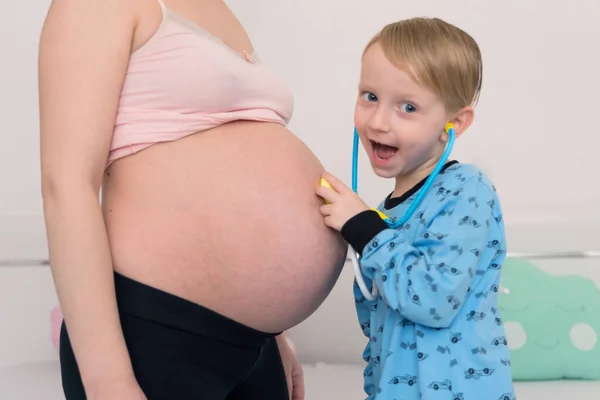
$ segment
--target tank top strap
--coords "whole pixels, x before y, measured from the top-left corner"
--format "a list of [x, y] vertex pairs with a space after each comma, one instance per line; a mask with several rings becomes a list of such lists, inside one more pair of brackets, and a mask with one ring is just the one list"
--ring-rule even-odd
[[165, 5], [163, 0], [157, 0], [158, 4], [160, 5], [161, 9], [163, 12], [164, 13], [167, 9], [166, 5]]

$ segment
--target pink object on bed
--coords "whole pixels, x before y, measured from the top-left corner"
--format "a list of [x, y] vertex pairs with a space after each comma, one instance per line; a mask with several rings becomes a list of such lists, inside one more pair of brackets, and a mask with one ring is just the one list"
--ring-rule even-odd
[[51, 328], [51, 337], [53, 344], [57, 351], [59, 350], [59, 344], [60, 330], [63, 319], [62, 310], [61, 312], [60, 306], [56, 306], [51, 312], [50, 316]]

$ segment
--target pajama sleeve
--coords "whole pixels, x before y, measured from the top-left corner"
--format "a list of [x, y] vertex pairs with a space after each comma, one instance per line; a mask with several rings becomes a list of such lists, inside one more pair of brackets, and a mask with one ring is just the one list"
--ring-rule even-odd
[[[482, 250], [504, 240], [502, 231], [498, 226], [492, 212], [494, 193], [490, 187], [473, 177], [451, 192], [444, 195], [432, 194], [424, 204], [423, 211], [418, 210], [409, 222], [419, 224], [416, 235], [409, 238], [402, 227], [391, 229], [372, 211], [366, 211], [349, 220], [342, 229], [342, 234], [353, 248], [361, 253], [361, 270], [366, 280], [373, 280], [383, 300], [403, 317], [416, 323], [434, 328], [447, 327], [452, 323], [468, 293], [472, 279], [476, 276], [478, 265], [491, 263], [491, 252]], [[487, 262], [480, 258], [485, 256], [490, 258]]]

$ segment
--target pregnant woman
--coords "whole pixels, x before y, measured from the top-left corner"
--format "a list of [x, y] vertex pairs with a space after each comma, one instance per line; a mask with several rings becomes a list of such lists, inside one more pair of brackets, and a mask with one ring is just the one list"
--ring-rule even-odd
[[[314, 193], [324, 168], [306, 146], [285, 127], [292, 116], [293, 100], [290, 91], [257, 57], [243, 28], [222, 0], [53, 0], [41, 34], [39, 69], [41, 137], [42, 192], [52, 272], [64, 317], [60, 352], [63, 386], [67, 399], [157, 399], [184, 400], [289, 399], [292, 391], [288, 380], [297, 363], [280, 333], [304, 320], [324, 301], [337, 279], [347, 252], [342, 238], [325, 226], [319, 211], [321, 201]], [[293, 398], [302, 398], [302, 387], [297, 387]]]

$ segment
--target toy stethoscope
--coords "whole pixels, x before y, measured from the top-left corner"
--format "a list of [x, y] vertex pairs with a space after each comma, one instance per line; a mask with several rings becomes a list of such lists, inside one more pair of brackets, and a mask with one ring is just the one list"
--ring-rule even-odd
[[[422, 201], [446, 162], [452, 150], [455, 139], [455, 133], [453, 124], [449, 122], [445, 127], [445, 131], [449, 136], [445, 151], [419, 192], [417, 196], [401, 219], [396, 221], [392, 221], [386, 216], [378, 210], [374, 209], [386, 223], [390, 228], [395, 229], [404, 224], [411, 216]], [[350, 255], [354, 270], [356, 281], [361, 291], [367, 300], [371, 301], [376, 299], [378, 293], [377, 288], [374, 282], [370, 293], [364, 281], [360, 268], [359, 257], [356, 251], [351, 248]], [[352, 190], [358, 195], [357, 185], [358, 165], [358, 155], [359, 137], [356, 128], [354, 128], [353, 158], [352, 161]]]

